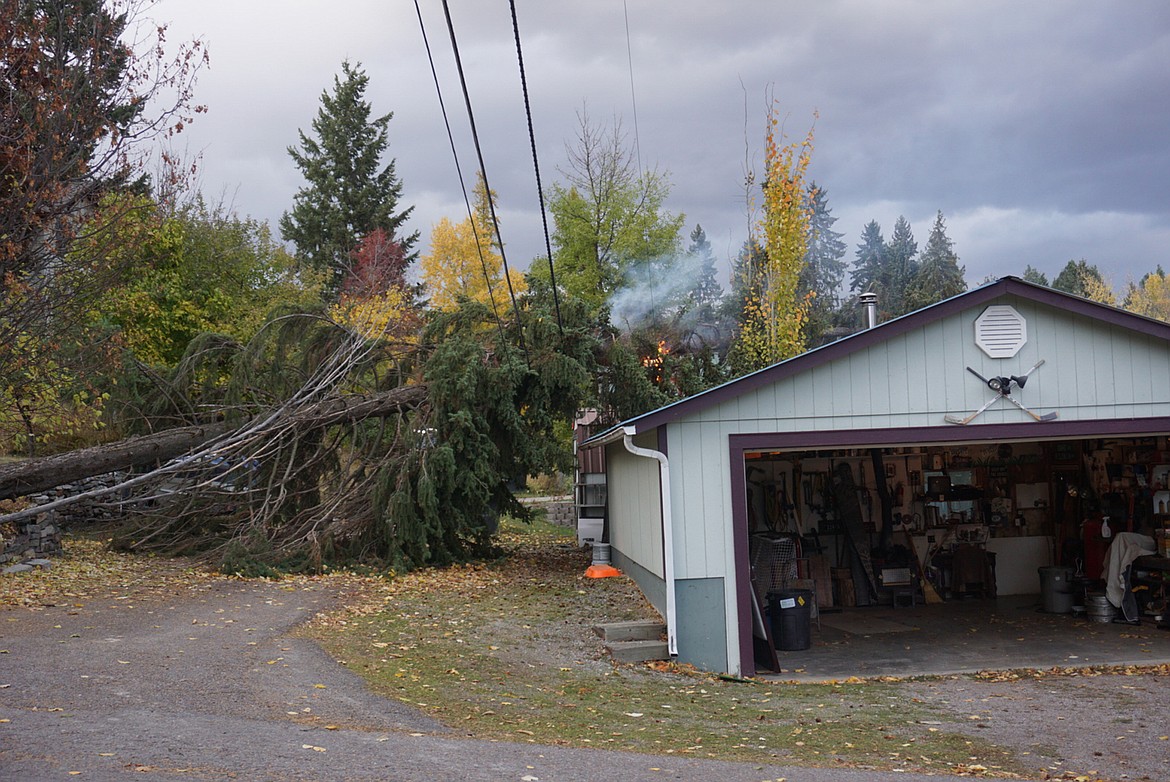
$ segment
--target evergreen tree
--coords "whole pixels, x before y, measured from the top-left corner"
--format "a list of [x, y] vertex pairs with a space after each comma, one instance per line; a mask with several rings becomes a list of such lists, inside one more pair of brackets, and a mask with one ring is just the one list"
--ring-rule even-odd
[[846, 245], [841, 241], [842, 233], [832, 230], [837, 218], [833, 217], [827, 203], [826, 191], [817, 187], [814, 181], [807, 190], [811, 208], [805, 263], [801, 273], [798, 289], [800, 293], [811, 291], [815, 294], [810, 303], [809, 322], [806, 328], [808, 343], [814, 346], [824, 342], [824, 334], [831, 326], [834, 314], [840, 305], [840, 293], [847, 265], [844, 260]]
[[362, 238], [379, 228], [400, 244], [412, 260], [417, 231], [405, 237], [398, 234], [414, 207], [397, 211], [403, 187], [395, 172], [395, 160], [383, 166], [381, 160], [388, 146], [388, 125], [393, 113], [373, 118], [371, 104], [363, 98], [369, 81], [361, 66], [344, 61], [341, 76], [335, 76], [332, 92], [322, 91], [321, 106], [312, 124], [312, 135], [299, 131], [300, 149], [290, 146], [287, 150], [308, 183], [295, 194], [293, 209], [282, 216], [279, 224], [283, 237], [295, 244], [299, 258], [313, 268], [328, 272], [327, 289], [335, 297], [350, 261], [350, 254]]
[[850, 275], [850, 291], [858, 294], [877, 290], [882, 286], [887, 248], [880, 226], [874, 219], [864, 227], [861, 239], [855, 252], [855, 258]]
[[1051, 287], [1065, 292], [1080, 296], [1088, 296], [1090, 289], [1104, 284], [1104, 278], [1096, 265], [1090, 265], [1084, 258], [1077, 261], [1070, 260], [1054, 280]]
[[886, 317], [896, 317], [907, 313], [913, 308], [909, 302], [909, 291], [918, 271], [918, 263], [916, 259], [918, 248], [909, 223], [904, 216], [899, 216], [895, 223], [893, 233], [886, 249], [886, 267], [883, 276], [883, 290], [879, 291], [879, 311], [884, 311]]
[[718, 281], [714, 255], [710, 244], [701, 226], [697, 223], [690, 235], [691, 242], [687, 252], [694, 264], [696, 273], [695, 284], [689, 295], [691, 310], [697, 331], [701, 330], [705, 334], [718, 329], [718, 311], [724, 292]]
[[918, 271], [909, 289], [907, 299], [907, 311], [912, 311], [961, 293], [968, 288], [964, 278], [965, 267], [959, 266], [952, 240], [947, 236], [944, 215], [939, 211], [927, 242], [919, 260]]
[[1050, 285], [1047, 275], [1039, 271], [1029, 264], [1026, 268], [1022, 276], [1022, 280], [1040, 285], [1046, 286]]

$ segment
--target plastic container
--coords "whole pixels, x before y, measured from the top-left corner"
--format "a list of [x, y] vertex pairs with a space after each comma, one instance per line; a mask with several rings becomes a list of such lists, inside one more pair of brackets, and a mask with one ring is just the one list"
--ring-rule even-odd
[[1064, 614], [1071, 613], [1073, 604], [1073, 591], [1071, 581], [1074, 572], [1070, 567], [1040, 567], [1038, 570], [1040, 581], [1043, 611], [1049, 613]]
[[783, 651], [796, 651], [808, 649], [811, 645], [811, 611], [813, 603], [813, 593], [808, 590], [793, 589], [768, 592], [769, 611], [776, 648]]

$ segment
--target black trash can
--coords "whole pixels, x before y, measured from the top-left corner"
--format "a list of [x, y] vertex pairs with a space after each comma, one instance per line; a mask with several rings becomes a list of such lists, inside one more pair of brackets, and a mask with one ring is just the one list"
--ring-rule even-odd
[[768, 592], [769, 609], [773, 635], [777, 650], [796, 651], [808, 649], [811, 645], [811, 613], [813, 594], [810, 590], [793, 589]]
[[1066, 614], [1072, 612], [1073, 596], [1071, 580], [1073, 575], [1073, 569], [1066, 567], [1039, 567], [1039, 573], [1043, 608], [1044, 612]]

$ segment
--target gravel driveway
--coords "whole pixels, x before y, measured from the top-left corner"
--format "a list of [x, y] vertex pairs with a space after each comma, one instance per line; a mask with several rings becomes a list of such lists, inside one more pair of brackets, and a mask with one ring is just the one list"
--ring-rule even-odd
[[1013, 681], [983, 681], [964, 676], [906, 683], [907, 696], [944, 706], [965, 723], [965, 732], [1015, 750], [1025, 765], [1056, 777], [1069, 770], [1092, 779], [1170, 781], [1170, 674], [1051, 676]]
[[338, 590], [322, 582], [281, 583], [217, 580], [169, 595], [104, 597], [68, 607], [0, 608], [0, 780], [520, 780], [769, 780], [898, 782], [947, 778], [855, 770], [786, 768], [472, 740], [454, 733], [401, 703], [369, 694], [360, 679], [306, 641], [288, 637], [287, 630], [316, 613], [339, 605]]

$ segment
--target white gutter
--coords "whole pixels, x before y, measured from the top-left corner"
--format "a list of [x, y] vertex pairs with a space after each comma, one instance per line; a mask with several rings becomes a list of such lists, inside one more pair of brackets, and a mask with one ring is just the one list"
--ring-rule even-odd
[[627, 451], [636, 456], [656, 459], [659, 463], [660, 472], [664, 563], [664, 575], [666, 594], [666, 616], [668, 651], [671, 657], [678, 656], [677, 639], [677, 620], [674, 563], [672, 518], [670, 493], [669, 463], [666, 455], [659, 451], [638, 447], [632, 441], [634, 427], [626, 427], [623, 431], [623, 443]]

